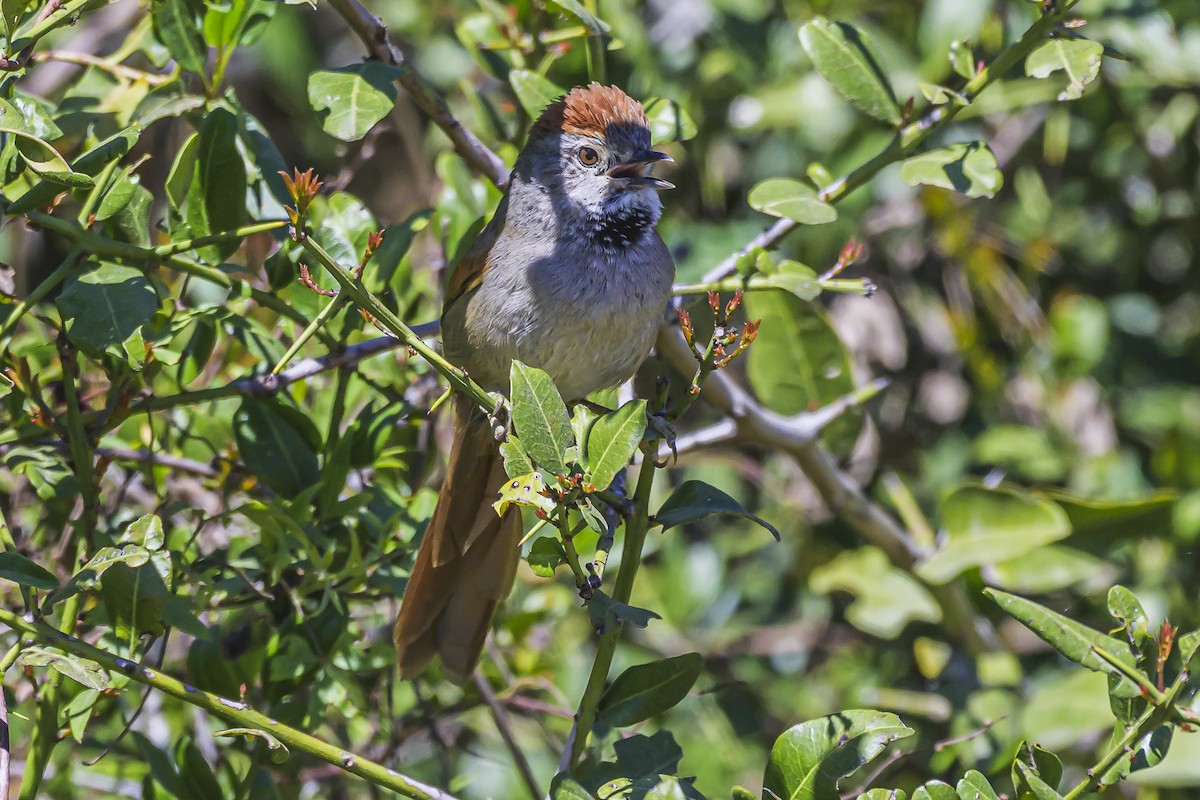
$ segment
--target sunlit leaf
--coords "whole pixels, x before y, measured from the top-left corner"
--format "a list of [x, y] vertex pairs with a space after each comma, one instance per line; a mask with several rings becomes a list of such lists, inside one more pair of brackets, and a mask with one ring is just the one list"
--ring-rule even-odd
[[512, 421], [526, 451], [539, 466], [556, 474], [566, 474], [567, 468], [564, 459], [566, 451], [575, 444], [566, 407], [550, 377], [542, 370], [514, 361], [510, 373], [512, 412]]
[[825, 800], [838, 797], [841, 780], [878, 756], [892, 742], [912, 735], [914, 731], [903, 724], [895, 714], [873, 710], [849, 710], [796, 725], [782, 734], [773, 745], [764, 779], [764, 787], [783, 800]]
[[985, 142], [971, 142], [955, 144], [926, 152], [903, 161], [900, 167], [900, 178], [910, 185], [925, 184], [959, 192], [971, 197], [992, 197], [1003, 186], [1003, 177], [994, 155]]
[[1080, 38], [1066, 38], [1056, 37], [1037, 48], [1026, 58], [1025, 71], [1028, 76], [1036, 78], [1045, 78], [1060, 70], [1066, 74], [1067, 85], [1058, 96], [1058, 100], [1065, 101], [1080, 98], [1086, 88], [1099, 75], [1104, 47], [1100, 43]]
[[833, 207], [819, 198], [816, 191], [807, 185], [795, 180], [783, 178], [773, 178], [762, 181], [753, 187], [748, 196], [748, 201], [751, 207], [769, 215], [786, 218], [805, 224], [811, 225], [828, 223], [837, 219], [837, 212]]
[[398, 68], [373, 60], [331, 70], [319, 70], [310, 74], [308, 82], [308, 98], [313, 109], [322, 114], [321, 123], [325, 132], [344, 141], [355, 141], [360, 139], [392, 110], [398, 96], [398, 89], [394, 82], [399, 74]]

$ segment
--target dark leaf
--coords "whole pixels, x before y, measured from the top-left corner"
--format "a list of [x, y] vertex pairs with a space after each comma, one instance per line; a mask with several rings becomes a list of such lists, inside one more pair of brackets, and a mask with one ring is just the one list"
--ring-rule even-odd
[[652, 524], [661, 525], [664, 531], [676, 526], [693, 522], [712, 514], [730, 514], [750, 520], [767, 529], [778, 541], [780, 537], [778, 532], [771, 524], [747, 511], [739, 502], [715, 487], [701, 481], [691, 480], [680, 485], [660, 508], [653, 518]]
[[626, 670], [606, 689], [600, 700], [597, 722], [608, 727], [624, 727], [638, 723], [665, 712], [683, 700], [700, 675], [704, 661], [697, 652], [683, 655], [633, 667]]

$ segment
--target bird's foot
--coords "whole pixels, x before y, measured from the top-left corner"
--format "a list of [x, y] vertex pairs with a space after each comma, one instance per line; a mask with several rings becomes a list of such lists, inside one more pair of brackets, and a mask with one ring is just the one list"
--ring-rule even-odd
[[512, 423], [509, 405], [507, 399], [499, 393], [489, 393], [489, 397], [495, 400], [495, 406], [493, 411], [487, 414], [488, 423], [494, 437], [498, 441], [505, 441], [510, 433]]
[[[676, 435], [673, 422], [661, 413], [647, 413], [648, 426], [670, 450], [674, 461], [678, 461], [678, 454], [676, 444]], [[666, 466], [668, 462], [665, 458], [661, 463], [655, 462], [658, 467]]]

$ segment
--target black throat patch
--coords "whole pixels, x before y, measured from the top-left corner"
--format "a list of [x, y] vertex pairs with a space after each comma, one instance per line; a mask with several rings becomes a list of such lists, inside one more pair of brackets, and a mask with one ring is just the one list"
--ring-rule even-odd
[[650, 213], [643, 209], [627, 207], [614, 212], [594, 217], [588, 232], [588, 238], [593, 243], [609, 249], [623, 249], [639, 242], [654, 221]]

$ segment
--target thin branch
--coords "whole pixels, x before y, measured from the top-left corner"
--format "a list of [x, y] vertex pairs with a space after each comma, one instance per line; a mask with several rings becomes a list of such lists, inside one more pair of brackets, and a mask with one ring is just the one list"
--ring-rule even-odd
[[0, 609], [0, 622], [21, 634], [40, 640], [63, 650], [95, 661], [105, 668], [204, 710], [234, 726], [254, 729], [268, 732], [290, 749], [297, 750], [358, 776], [372, 784], [392, 790], [415, 800], [456, 800], [453, 796], [443, 790], [423, 784], [389, 768], [337, 747], [275, 720], [251, 708], [244, 701], [235, 701], [201, 690], [137, 663], [111, 654], [54, 628], [45, 622], [24, 617], [6, 609]]
[[498, 187], [503, 188], [508, 184], [509, 170], [501, 158], [484, 144], [454, 116], [446, 101], [391, 40], [386, 25], [371, 13], [357, 0], [330, 0], [329, 4], [339, 13], [375, 58], [403, 69], [396, 80], [408, 93], [416, 104], [449, 138], [460, 156]]
[[520, 774], [530, 793], [532, 800], [542, 800], [543, 795], [539, 788], [527, 758], [516, 740], [507, 711], [498, 700], [486, 678], [481, 671], [477, 670], [474, 674], [474, 681], [482, 697], [490, 712], [498, 731], [511, 754]]
[[[914, 154], [925, 140], [942, 128], [993, 83], [1041, 43], [1080, 0], [1060, 0], [1050, 4], [1048, 10], [1015, 42], [999, 54], [990, 65], [985, 66], [960, 90], [965, 103], [949, 103], [933, 107], [927, 114], [902, 128], [888, 147], [866, 162], [822, 188], [819, 195], [824, 202], [835, 204], [856, 189], [864, 185], [885, 168]], [[721, 280], [733, 274], [738, 260], [754, 248], [773, 249], [787, 236], [802, 225], [790, 219], [779, 219], [739, 250], [729, 256], [705, 274], [700, 282], [706, 283]]]

